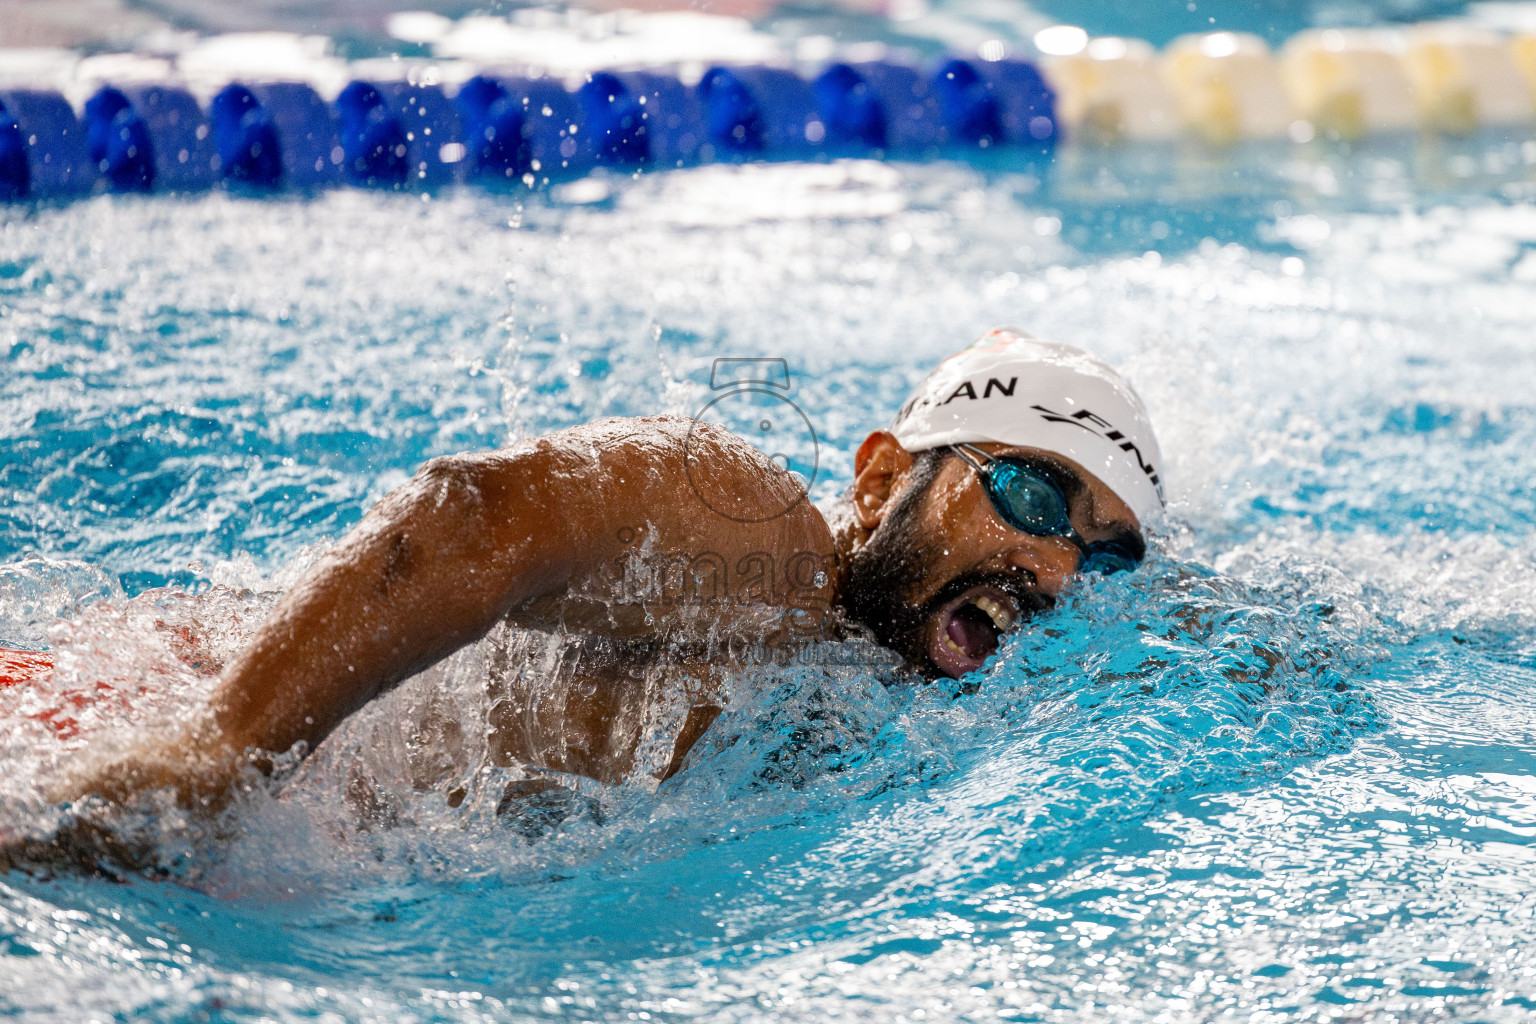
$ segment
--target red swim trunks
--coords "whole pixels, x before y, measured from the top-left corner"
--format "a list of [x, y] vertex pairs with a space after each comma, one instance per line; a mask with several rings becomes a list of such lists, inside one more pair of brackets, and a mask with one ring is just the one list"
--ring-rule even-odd
[[[99, 704], [104, 698], [119, 696], [119, 688], [98, 681], [91, 689], [66, 689], [51, 695], [47, 706], [41, 710], [27, 709], [22, 716], [50, 725], [60, 740], [71, 740], [81, 731], [80, 714], [88, 708]], [[0, 648], [0, 695], [18, 695], [23, 691], [49, 682], [54, 668], [54, 659], [52, 653]], [[7, 710], [0, 706], [0, 714]]]
[[51, 672], [53, 667], [52, 653], [28, 651], [0, 648], [0, 689], [28, 683]]

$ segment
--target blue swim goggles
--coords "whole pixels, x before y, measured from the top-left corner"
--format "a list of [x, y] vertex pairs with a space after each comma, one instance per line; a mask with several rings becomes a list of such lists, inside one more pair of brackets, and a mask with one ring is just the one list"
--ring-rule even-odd
[[1140, 554], [1121, 541], [1085, 542], [1070, 521], [1066, 496], [1060, 484], [1040, 468], [1025, 459], [993, 456], [972, 444], [961, 443], [949, 446], [975, 470], [997, 514], [1007, 525], [1033, 536], [1067, 538], [1081, 553], [1080, 571], [1106, 574], [1134, 569], [1140, 562]]

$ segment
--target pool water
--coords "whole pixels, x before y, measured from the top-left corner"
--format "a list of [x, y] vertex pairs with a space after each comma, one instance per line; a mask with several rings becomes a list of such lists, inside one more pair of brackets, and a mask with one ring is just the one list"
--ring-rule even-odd
[[254, 794], [212, 832], [175, 815], [122, 825], [152, 837], [162, 870], [121, 884], [61, 871], [0, 877], [0, 1011], [27, 1020], [733, 1020], [1517, 1021], [1536, 1006], [1536, 499], [1536, 362], [1529, 353], [1536, 266], [1536, 141], [1522, 136], [1443, 144], [1389, 140], [1358, 148], [1074, 151], [1052, 168], [944, 163], [708, 167], [636, 178], [602, 177], [541, 195], [330, 193], [307, 199], [103, 197], [65, 207], [0, 210], [0, 643], [54, 651], [58, 691], [171, 676], [177, 692], [127, 710], [97, 693], [67, 736], [32, 718], [17, 692], [0, 692], [0, 831], [41, 833], [62, 813], [40, 799], [42, 780], [75, 749], [195, 699], [211, 679], [174, 656], [178, 628], [206, 635], [214, 660], [236, 650], [296, 571], [431, 455], [494, 446], [596, 417], [701, 409], [716, 356], [783, 358], [820, 448], [813, 496], [829, 502], [848, 480], [853, 450], [932, 364], [986, 328], [1007, 322], [1091, 349], [1121, 367], [1145, 396], [1167, 457], [1171, 507], [1142, 572], [1088, 583], [1009, 640], [989, 670], [960, 684], [916, 685], [859, 642], [819, 648], [802, 664], [749, 671], [684, 771], [663, 785], [569, 780], [558, 799], [498, 816], [499, 776], [469, 753], [419, 785], [432, 727], [483, 722], [487, 644], [471, 648], [357, 715], [273, 795]]

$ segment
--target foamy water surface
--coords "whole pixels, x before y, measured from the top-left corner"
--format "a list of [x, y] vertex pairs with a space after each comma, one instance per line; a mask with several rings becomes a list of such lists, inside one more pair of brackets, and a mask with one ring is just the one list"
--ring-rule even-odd
[[[1304, 149], [1070, 153], [1054, 169], [869, 163], [719, 167], [581, 182], [547, 195], [331, 193], [308, 199], [111, 197], [0, 216], [0, 644], [52, 650], [60, 665], [48, 692], [85, 695], [72, 733], [27, 716], [38, 696], [0, 690], [0, 833], [42, 833], [61, 815], [39, 793], [57, 765], [193, 703], [303, 565], [429, 456], [485, 448], [601, 416], [701, 409], [715, 356], [783, 357], [821, 448], [814, 496], [829, 502], [848, 481], [853, 451], [936, 360], [1000, 322], [1085, 346], [1121, 367], [1145, 396], [1166, 453], [1172, 507], [1143, 571], [1088, 584], [1014, 636], [974, 686], [913, 685], [857, 643], [821, 650], [811, 664], [749, 672], [684, 772], [661, 786], [578, 781], [536, 814], [496, 815], [502, 777], [467, 759], [434, 765], [421, 722], [483, 726], [486, 648], [471, 648], [358, 714], [274, 795], [253, 795], [212, 833], [172, 813], [131, 824], [154, 841], [163, 872], [120, 884], [62, 872], [0, 877], [0, 1010], [27, 1020], [1158, 1020], [1525, 1020], [1536, 1001], [1536, 508], [1536, 365], [1529, 335], [1536, 277], [1536, 141], [1483, 139], [1448, 147], [1401, 140], [1350, 154]], [[175, 680], [130, 713], [95, 688]], [[358, 778], [378, 805], [359, 811]]]

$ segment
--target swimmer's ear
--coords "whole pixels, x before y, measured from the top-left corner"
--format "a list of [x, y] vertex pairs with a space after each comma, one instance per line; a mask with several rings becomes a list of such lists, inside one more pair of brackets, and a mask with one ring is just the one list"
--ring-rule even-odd
[[865, 530], [874, 530], [883, 519], [891, 500], [901, 489], [900, 485], [912, 467], [913, 459], [890, 432], [882, 430], [871, 433], [859, 447], [855, 460], [855, 476], [851, 494], [854, 513], [860, 524]]

